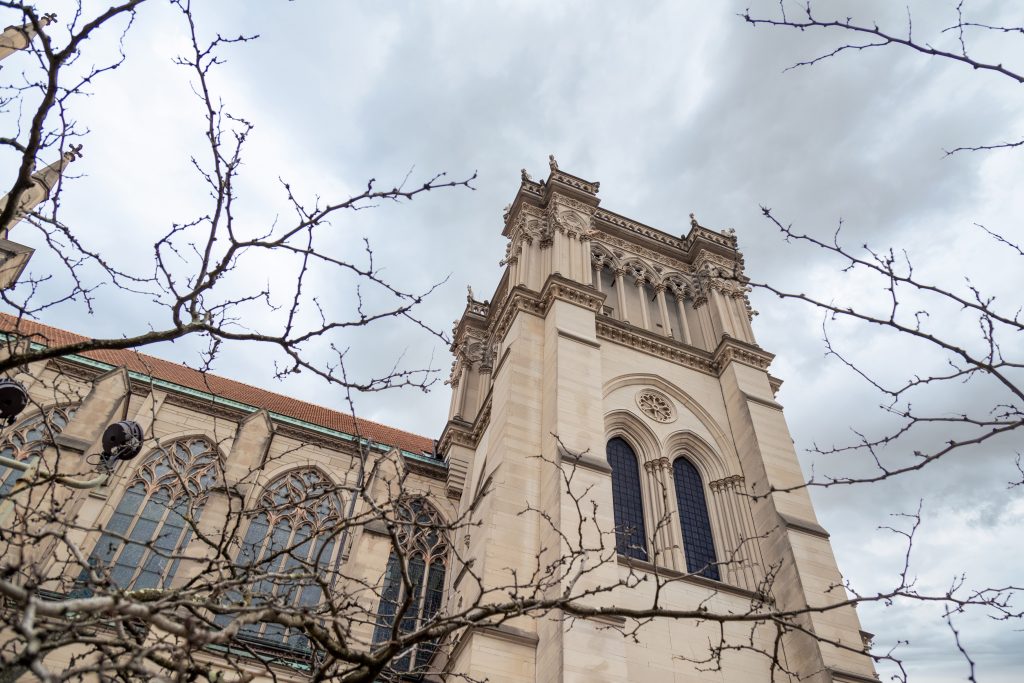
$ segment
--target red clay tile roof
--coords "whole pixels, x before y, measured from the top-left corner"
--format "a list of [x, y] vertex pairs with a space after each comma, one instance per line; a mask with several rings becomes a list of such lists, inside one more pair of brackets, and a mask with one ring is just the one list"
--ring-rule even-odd
[[[432, 453], [433, 443], [431, 439], [364, 419], [354, 420], [352, 415], [275, 393], [230, 379], [207, 373], [132, 350], [96, 350], [78, 354], [110, 365], [119, 366], [162, 380], [335, 430], [368, 438], [378, 443], [415, 453]], [[16, 332], [32, 341], [50, 346], [78, 343], [90, 338], [39, 323], [0, 313], [0, 330]]]

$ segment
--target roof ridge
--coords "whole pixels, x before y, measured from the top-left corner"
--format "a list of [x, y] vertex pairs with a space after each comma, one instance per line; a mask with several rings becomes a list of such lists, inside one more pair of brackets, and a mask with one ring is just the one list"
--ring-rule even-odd
[[[228, 377], [200, 370], [184, 364], [147, 354], [132, 349], [101, 349], [77, 354], [112, 365], [128, 367], [127, 361], [134, 359], [144, 372], [162, 380], [199, 390], [312, 423], [325, 428], [337, 428], [339, 423], [348, 423], [349, 428], [338, 431], [357, 431], [359, 436], [370, 438], [381, 443], [413, 452], [431, 450], [434, 439], [332, 408], [293, 397]], [[21, 318], [0, 311], [0, 330], [14, 331], [29, 335], [39, 335], [49, 344], [81, 343], [92, 338], [26, 318]], [[194, 377], [171, 377], [168, 371], [173, 368]], [[309, 413], [327, 413], [319, 419]], [[230, 386], [215, 388], [220, 382]], [[223, 389], [235, 389], [226, 393]], [[264, 400], [253, 401], [253, 397]]]

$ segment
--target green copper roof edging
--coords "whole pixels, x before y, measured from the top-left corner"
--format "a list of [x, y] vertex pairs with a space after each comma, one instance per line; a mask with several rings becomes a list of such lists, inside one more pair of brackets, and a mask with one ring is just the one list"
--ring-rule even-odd
[[[184, 386], [134, 371], [128, 371], [129, 377], [156, 386], [192, 396], [218, 404], [250, 412], [257, 412], [260, 408]], [[272, 419], [347, 441], [355, 441], [357, 437], [351, 434], [332, 429], [303, 420], [274, 412], [268, 411]], [[110, 370], [118, 367], [113, 365], [76, 354], [70, 354], [61, 357], [80, 364], [104, 370]], [[447, 468], [446, 462], [401, 449], [397, 449], [405, 457]], [[366, 446], [386, 453], [392, 447], [371, 441], [364, 437], [359, 437], [359, 445]], [[30, 342], [30, 348], [48, 348], [36, 342]], [[8, 338], [7, 333], [0, 333], [4, 338]]]

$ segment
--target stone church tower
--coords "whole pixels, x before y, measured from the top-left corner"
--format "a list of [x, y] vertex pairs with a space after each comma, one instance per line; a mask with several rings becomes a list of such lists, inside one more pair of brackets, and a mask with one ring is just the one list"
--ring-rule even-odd
[[[773, 356], [756, 345], [736, 234], [706, 229], [691, 216], [690, 232], [681, 239], [600, 207], [599, 184], [561, 171], [552, 157], [548, 179], [536, 182], [524, 171], [516, 197], [505, 213], [503, 234], [508, 240], [502, 280], [488, 301], [470, 299], [455, 329], [450, 418], [439, 445], [448, 465], [447, 492], [461, 500], [461, 513], [471, 520], [449, 573], [449, 598], [454, 606], [521, 597], [511, 586], [542, 574], [545, 597], [598, 588], [585, 604], [677, 610], [729, 614], [795, 613], [793, 629], [766, 622], [662, 619], [645, 624], [609, 617], [580, 619], [556, 608], [540, 619], [522, 618], [467, 633], [451, 649], [448, 670], [500, 681], [842, 681], [877, 681], [853, 607], [818, 609], [846, 599], [827, 532], [817, 523], [780, 405], [773, 398], [781, 382], [767, 372]], [[573, 565], [551, 569], [568, 555]]]

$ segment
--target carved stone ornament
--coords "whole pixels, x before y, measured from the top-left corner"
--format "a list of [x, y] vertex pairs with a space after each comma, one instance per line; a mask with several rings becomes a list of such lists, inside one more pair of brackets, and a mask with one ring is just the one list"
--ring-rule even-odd
[[559, 216], [560, 222], [564, 228], [573, 234], [579, 234], [588, 230], [586, 222], [579, 214], [571, 211], [563, 211]]
[[636, 396], [636, 402], [641, 411], [648, 417], [657, 422], [664, 423], [669, 423], [675, 421], [676, 415], [670, 400], [661, 393], [648, 389], [639, 392]]

